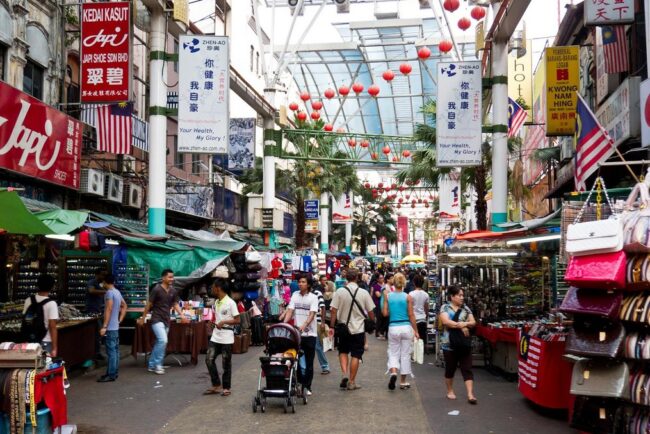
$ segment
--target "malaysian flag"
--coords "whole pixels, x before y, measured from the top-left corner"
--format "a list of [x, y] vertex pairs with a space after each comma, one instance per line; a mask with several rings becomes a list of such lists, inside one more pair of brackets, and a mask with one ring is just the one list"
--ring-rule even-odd
[[594, 115], [580, 95], [578, 94], [576, 125], [576, 132], [575, 136], [576, 142], [575, 167], [575, 186], [578, 191], [582, 191], [586, 190], [586, 180], [599, 168], [598, 163], [607, 159], [615, 150], [614, 144], [607, 132], [598, 122]]
[[132, 115], [132, 103], [117, 103], [119, 104], [102, 105], [97, 107], [97, 121], [96, 125], [98, 150], [104, 152], [116, 154], [130, 154], [132, 141], [132, 130], [133, 126]]
[[527, 119], [527, 112], [515, 101], [511, 98], [508, 98], [508, 111], [509, 115], [508, 122], [508, 137], [512, 137], [516, 135], [521, 127]]
[[542, 341], [535, 337], [523, 336], [520, 341], [520, 355], [518, 367], [519, 380], [534, 389], [537, 387], [542, 348]]
[[602, 26], [603, 47], [605, 59], [605, 68], [607, 73], [612, 73], [627, 72], [629, 68], [628, 63], [628, 54], [627, 39], [624, 25], [620, 25], [618, 26]]

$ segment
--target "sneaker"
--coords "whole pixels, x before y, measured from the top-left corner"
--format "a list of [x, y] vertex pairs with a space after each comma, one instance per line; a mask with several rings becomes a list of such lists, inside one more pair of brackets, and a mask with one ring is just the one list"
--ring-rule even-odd
[[340, 384], [340, 388], [344, 390], [347, 390], [349, 379], [346, 377], [344, 377], [341, 382]]
[[150, 367], [147, 368], [148, 372], [155, 372], [156, 370], [156, 368]]
[[103, 375], [96, 381], [101, 383], [108, 382], [112, 382], [116, 380], [116, 378], [108, 376], [109, 375]]
[[306, 388], [304, 392], [305, 395], [307, 396], [311, 396], [312, 394], [311, 390]]
[[395, 390], [396, 380], [397, 380], [397, 376], [396, 374], [392, 374], [390, 377], [390, 378], [388, 386], [389, 390]]
[[159, 367], [154, 370], [155, 375], [156, 374], [161, 375], [165, 374], [165, 370], [161, 367]]

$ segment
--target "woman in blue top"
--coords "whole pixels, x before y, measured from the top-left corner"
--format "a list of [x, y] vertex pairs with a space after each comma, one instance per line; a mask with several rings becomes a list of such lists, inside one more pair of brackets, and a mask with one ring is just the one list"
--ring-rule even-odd
[[398, 370], [401, 375], [400, 389], [405, 389], [411, 386], [406, 380], [407, 375], [411, 374], [411, 355], [414, 336], [419, 339], [417, 327], [413, 310], [413, 299], [403, 291], [407, 280], [403, 274], [399, 273], [394, 276], [393, 282], [395, 291], [384, 290], [382, 305], [382, 312], [384, 317], [388, 318], [389, 323], [388, 336], [388, 369], [390, 373], [388, 388], [394, 391]]

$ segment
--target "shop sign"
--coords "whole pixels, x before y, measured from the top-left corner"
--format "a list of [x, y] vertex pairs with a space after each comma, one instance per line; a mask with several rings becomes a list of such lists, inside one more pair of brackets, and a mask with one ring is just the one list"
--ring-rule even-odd
[[595, 55], [596, 77], [596, 94], [597, 102], [599, 103], [605, 99], [609, 92], [610, 80], [614, 79], [614, 75], [607, 74], [605, 67], [605, 59], [602, 34], [602, 29], [597, 28], [595, 32], [595, 37], [596, 41], [595, 46]]
[[640, 133], [640, 102], [639, 97], [640, 77], [628, 77], [599, 108], [596, 112], [596, 116], [599, 122], [608, 132], [616, 147], [629, 138], [634, 137], [639, 137]]
[[404, 243], [408, 242], [409, 238], [408, 227], [408, 217], [404, 216], [398, 216], [398, 222], [397, 220], [398, 228], [398, 242], [400, 243]]
[[0, 80], [0, 151], [0, 167], [32, 177], [78, 190], [80, 179], [80, 166], [82, 135], [82, 127], [80, 122], [5, 83]]
[[341, 197], [337, 199], [333, 198], [332, 219], [332, 224], [344, 224], [352, 222], [352, 197], [350, 193], [344, 193]]
[[99, 3], [81, 3], [81, 103], [87, 103], [128, 101], [130, 96], [131, 71], [130, 50], [131, 34], [130, 11], [130, 2], [101, 2]]
[[262, 222], [262, 229], [266, 229], [273, 230], [274, 226], [274, 209], [272, 208], [264, 208], [261, 210]]
[[229, 43], [227, 37], [183, 35], [180, 37], [179, 70], [178, 122], [178, 151], [190, 153], [228, 154], [229, 118]]
[[482, 83], [481, 62], [477, 61], [470, 62], [438, 62], [437, 111], [437, 167], [477, 166], [481, 164], [481, 149], [482, 127], [481, 123]]
[[640, 111], [641, 133], [641, 143], [644, 148], [650, 146], [650, 78], [641, 83], [640, 90]]
[[319, 220], [319, 200], [305, 200], [304, 203], [305, 218], [309, 220]]
[[599, 26], [617, 24], [630, 23], [634, 23], [634, 6], [635, 0], [584, 0], [584, 20], [585, 26]]
[[461, 205], [460, 201], [461, 190], [460, 179], [458, 175], [454, 174], [456, 176], [443, 177], [439, 182], [439, 221], [447, 223], [460, 221]]
[[319, 220], [317, 219], [306, 219], [305, 222], [305, 232], [308, 233], [317, 233], [319, 230]]
[[[508, 56], [508, 96], [516, 101], [522, 99], [529, 108], [526, 110], [528, 114], [526, 122], [532, 122], [533, 85], [532, 52], [530, 48], [523, 57], [519, 58], [515, 55], [516, 51], [515, 49], [512, 54]], [[527, 42], [528, 47], [532, 47], [532, 41]]]
[[546, 119], [547, 123], [546, 136], [552, 136], [573, 135], [575, 131], [575, 121], [577, 102], [577, 92], [580, 84], [579, 65], [579, 46], [564, 46], [560, 47], [547, 47], [545, 51], [546, 81], [547, 96], [546, 101]]

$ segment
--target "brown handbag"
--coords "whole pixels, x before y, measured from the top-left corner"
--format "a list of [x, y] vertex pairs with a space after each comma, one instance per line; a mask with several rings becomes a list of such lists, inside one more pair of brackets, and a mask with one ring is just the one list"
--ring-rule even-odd
[[565, 296], [559, 310], [562, 312], [577, 315], [585, 315], [609, 318], [614, 319], [618, 317], [623, 297], [621, 293], [617, 292], [584, 288], [580, 289], [571, 286]]
[[596, 357], [615, 358], [621, 353], [625, 339], [625, 330], [621, 324], [595, 319], [581, 319], [574, 322], [574, 326], [570, 331], [567, 338], [565, 351], [570, 354], [587, 357]]

